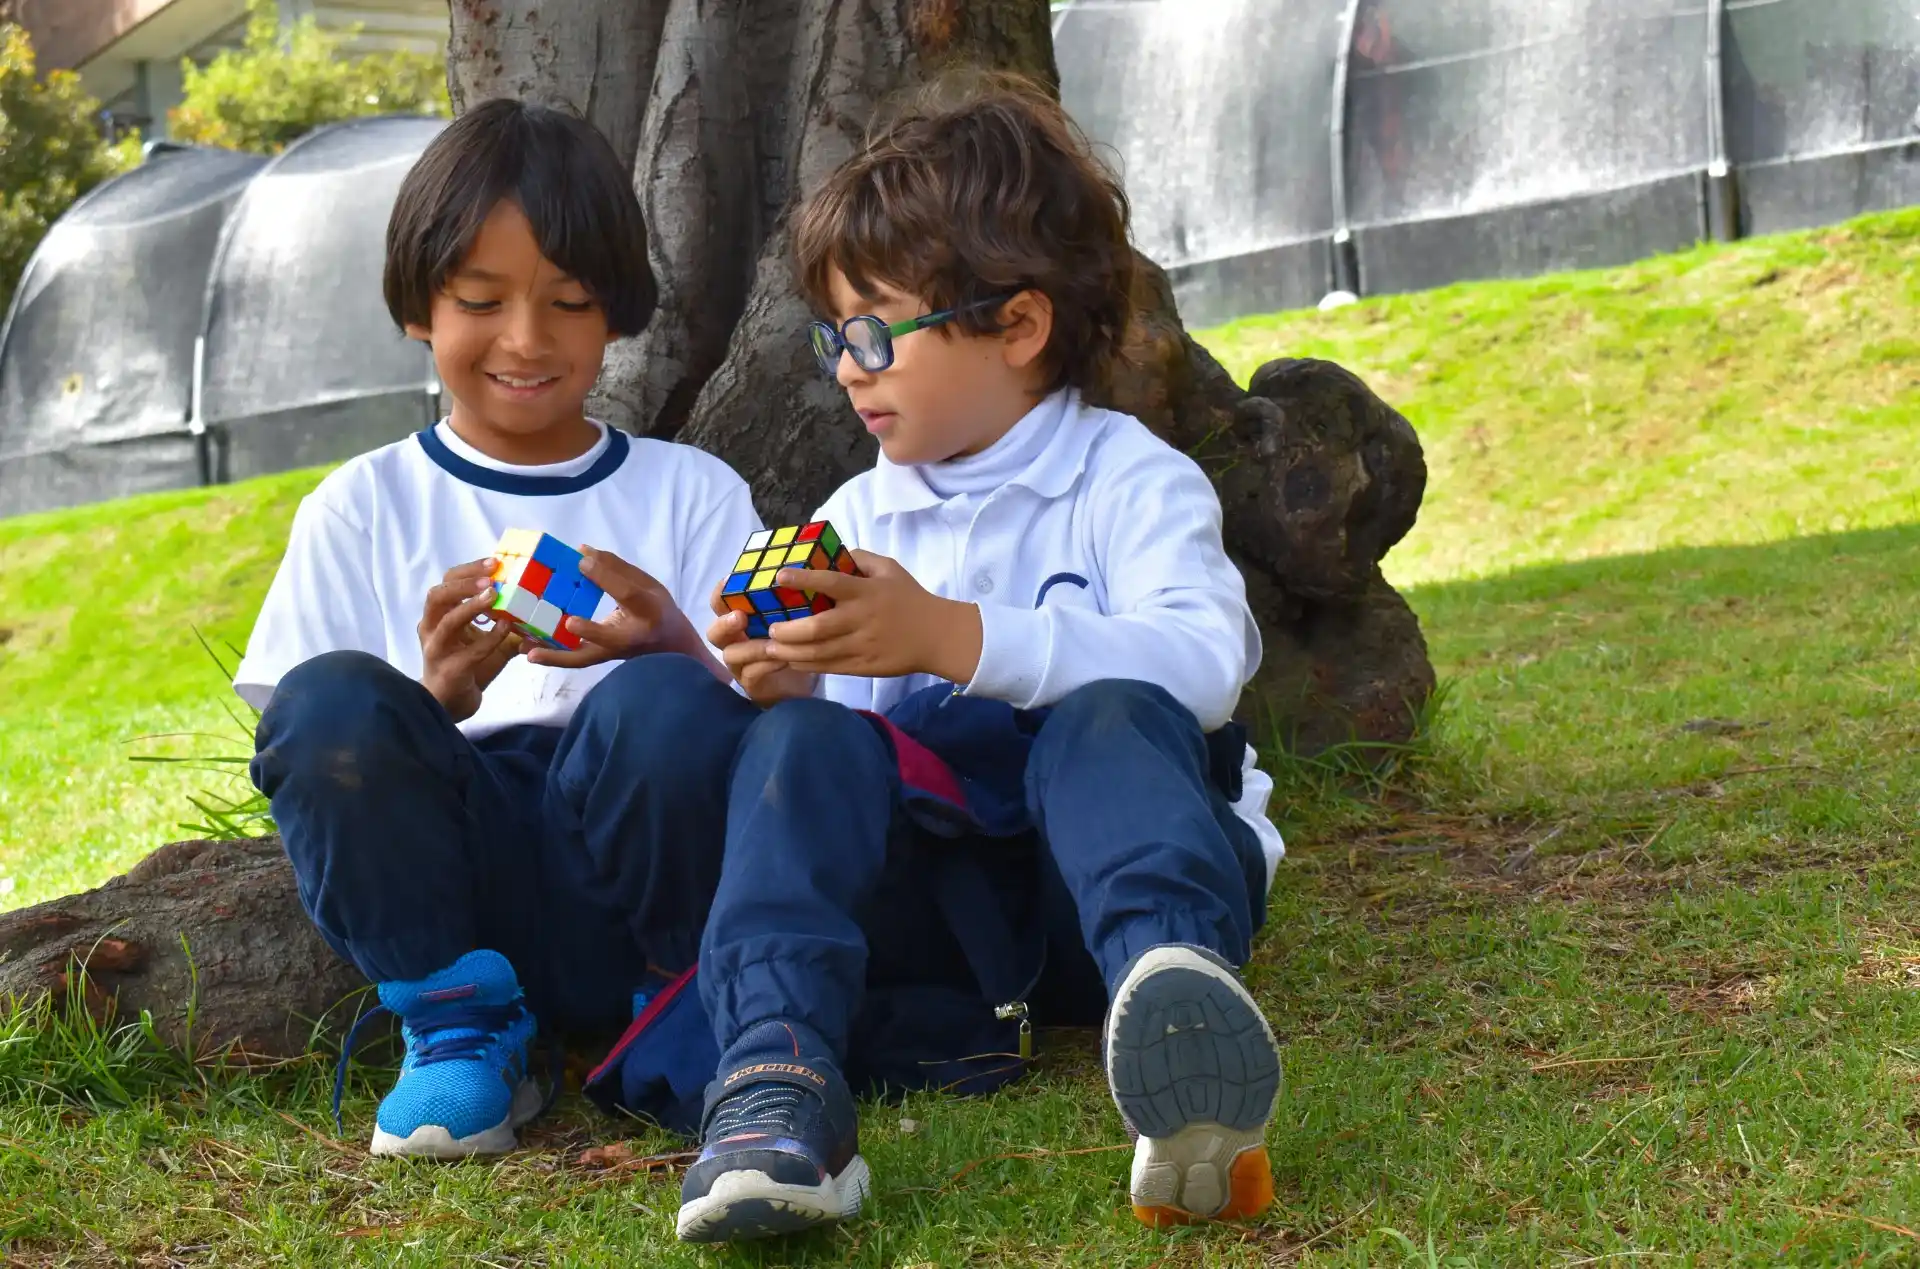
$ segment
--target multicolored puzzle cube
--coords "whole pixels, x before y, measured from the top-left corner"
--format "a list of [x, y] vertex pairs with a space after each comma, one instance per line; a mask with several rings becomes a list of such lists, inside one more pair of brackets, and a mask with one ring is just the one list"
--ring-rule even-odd
[[581, 639], [563, 627], [567, 615], [591, 620], [604, 592], [580, 574], [581, 553], [550, 535], [531, 530], [509, 529], [502, 535], [494, 551], [497, 564], [492, 576], [496, 596], [490, 613], [496, 620], [505, 620], [535, 642], [549, 648], [578, 649]]
[[781, 568], [801, 568], [819, 571], [834, 570], [856, 576], [860, 575], [850, 551], [829, 523], [822, 521], [799, 526], [787, 526], [753, 533], [722, 590], [723, 602], [731, 609], [748, 614], [747, 632], [750, 638], [768, 638], [773, 624], [827, 611], [834, 603], [826, 594], [775, 586], [774, 580]]

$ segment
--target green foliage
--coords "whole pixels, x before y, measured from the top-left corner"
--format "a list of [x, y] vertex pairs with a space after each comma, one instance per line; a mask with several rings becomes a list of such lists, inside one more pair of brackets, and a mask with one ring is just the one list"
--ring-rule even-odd
[[274, 0], [250, 0], [248, 29], [242, 50], [225, 50], [203, 67], [183, 64], [183, 103], [169, 113], [169, 135], [180, 141], [272, 154], [320, 125], [377, 114], [451, 114], [442, 57], [398, 50], [348, 58], [342, 48], [360, 32], [358, 25], [341, 32], [322, 30], [309, 14], [283, 32]]
[[30, 256], [51, 223], [79, 197], [101, 181], [139, 161], [139, 140], [133, 136], [116, 145], [108, 145], [95, 126], [99, 103], [85, 93], [76, 74], [54, 70], [42, 80], [36, 76], [35, 55], [23, 28], [0, 22], [0, 310], [7, 304]]

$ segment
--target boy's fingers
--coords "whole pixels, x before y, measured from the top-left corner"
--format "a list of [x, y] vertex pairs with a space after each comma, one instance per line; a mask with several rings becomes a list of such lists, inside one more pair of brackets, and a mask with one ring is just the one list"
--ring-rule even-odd
[[470, 666], [477, 672], [503, 647], [514, 648], [522, 641], [518, 631], [504, 621], [496, 621], [492, 627], [483, 631], [471, 626], [455, 634], [459, 642], [447, 650], [445, 661]]
[[650, 631], [650, 624], [639, 619], [629, 610], [623, 610], [630, 626], [623, 628], [577, 616], [570, 616], [565, 619], [567, 630], [581, 639], [583, 643], [606, 649], [626, 649], [636, 644], [644, 632]]
[[722, 662], [732, 671], [743, 672], [749, 667], [760, 663], [785, 664], [772, 656], [769, 647], [769, 641], [762, 639], [752, 640], [743, 640], [732, 643], [722, 649]]
[[576, 669], [589, 667], [611, 659], [610, 654], [602, 648], [584, 645], [577, 649], [557, 649], [536, 645], [528, 654], [530, 662], [541, 666]]
[[485, 557], [480, 559], [457, 565], [443, 575], [443, 584], [459, 586], [481, 577], [490, 577], [498, 563], [494, 557]]
[[775, 641], [770, 644], [769, 654], [793, 666], [823, 672], [831, 665], [846, 662], [855, 652], [854, 641], [847, 637], [831, 637], [805, 642]]
[[483, 595], [491, 596], [493, 592], [492, 583], [483, 576], [446, 580], [429, 590], [425, 606], [424, 625], [435, 627], [454, 609]]
[[487, 633], [480, 642], [483, 647], [492, 642], [495, 636], [499, 636], [498, 642], [488, 649], [476, 669], [475, 675], [483, 687], [491, 683], [513, 659], [528, 650], [529, 643], [502, 622], [500, 628]]
[[750, 694], [757, 690], [769, 680], [789, 669], [785, 664], [777, 661], [763, 660], [742, 668], [737, 677], [742, 687]]
[[809, 645], [843, 637], [857, 627], [857, 619], [842, 609], [834, 608], [821, 613], [791, 621], [776, 623], [770, 628], [771, 641], [777, 646]]
[[635, 605], [628, 601], [652, 596], [662, 589], [659, 582], [644, 571], [611, 553], [588, 547], [582, 550], [581, 572], [622, 607], [631, 611]]
[[447, 610], [433, 625], [428, 637], [424, 642], [423, 651], [430, 655], [444, 656], [460, 648], [468, 642], [468, 634], [473, 622], [492, 607], [493, 599], [490, 587], [487, 591], [476, 593]]
[[705, 639], [714, 647], [722, 650], [739, 643], [746, 638], [746, 614], [728, 610], [725, 615], [712, 622], [706, 632]]
[[775, 577], [775, 584], [784, 588], [822, 593], [837, 601], [856, 595], [861, 587], [869, 584], [870, 580], [830, 570], [818, 570], [785, 568]]
[[723, 618], [733, 612], [723, 601], [723, 592], [727, 581], [723, 580], [715, 584], [710, 597], [710, 605], [713, 613], [716, 617]]

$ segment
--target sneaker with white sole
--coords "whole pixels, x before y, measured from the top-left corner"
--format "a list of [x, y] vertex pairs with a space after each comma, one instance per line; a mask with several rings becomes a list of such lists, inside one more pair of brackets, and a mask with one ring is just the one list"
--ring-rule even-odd
[[859, 1152], [857, 1107], [841, 1075], [825, 1062], [795, 1059], [750, 1062], [714, 1081], [701, 1134], [703, 1149], [684, 1177], [676, 1231], [683, 1242], [716, 1243], [794, 1233], [858, 1215], [870, 1186], [869, 1168]]
[[1201, 1220], [1235, 1220], [1255, 1215], [1272, 1203], [1273, 1187], [1264, 1134], [1277, 1098], [1281, 1077], [1278, 1047], [1268, 1022], [1230, 965], [1220, 957], [1199, 947], [1168, 943], [1137, 955], [1115, 991], [1104, 1030], [1104, 1055], [1111, 1095], [1136, 1142], [1130, 1188], [1134, 1215], [1155, 1227]]
[[[509, 961], [497, 952], [477, 949], [424, 980], [382, 982], [377, 989], [381, 1007], [400, 1018], [406, 1052], [396, 1084], [379, 1105], [370, 1153], [377, 1156], [411, 1156], [450, 1159], [507, 1153], [517, 1147], [517, 1129], [540, 1113], [546, 1099], [528, 1075], [528, 1049], [537, 1029]], [[336, 1084], [335, 1116], [353, 1036], [348, 1035]]]

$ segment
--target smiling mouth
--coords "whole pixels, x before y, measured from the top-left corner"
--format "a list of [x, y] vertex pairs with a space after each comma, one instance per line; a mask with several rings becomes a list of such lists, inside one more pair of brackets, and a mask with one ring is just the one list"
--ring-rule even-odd
[[516, 391], [527, 391], [540, 389], [558, 381], [558, 376], [516, 376], [489, 372], [487, 377], [498, 384]]

